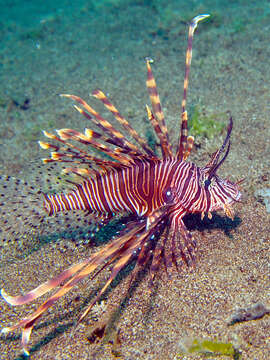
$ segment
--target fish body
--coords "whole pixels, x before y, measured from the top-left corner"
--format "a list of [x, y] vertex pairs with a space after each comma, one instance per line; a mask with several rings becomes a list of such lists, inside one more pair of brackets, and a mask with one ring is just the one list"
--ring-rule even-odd
[[135, 213], [139, 216], [147, 216], [161, 208], [169, 206], [168, 217], [172, 219], [175, 215], [182, 217], [188, 213], [206, 213], [222, 209], [224, 204], [228, 205], [240, 199], [240, 193], [237, 187], [231, 181], [223, 180], [216, 175], [211, 179], [211, 184], [206, 186], [207, 174], [207, 169], [201, 168], [190, 162], [178, 160], [177, 158], [159, 159], [146, 159], [137, 159], [129, 166], [109, 170], [103, 173], [98, 173], [93, 177], [77, 184], [72, 192], [56, 194], [44, 194], [45, 198], [44, 207], [50, 216], [62, 211], [79, 210], [112, 216], [116, 213], [122, 213], [126, 212]]

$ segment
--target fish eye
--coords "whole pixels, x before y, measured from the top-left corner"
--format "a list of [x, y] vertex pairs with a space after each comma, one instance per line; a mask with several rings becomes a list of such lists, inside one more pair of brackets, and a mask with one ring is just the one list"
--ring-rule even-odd
[[172, 189], [170, 188], [168, 188], [163, 192], [163, 196], [164, 200], [167, 204], [172, 202], [174, 199], [174, 193]]

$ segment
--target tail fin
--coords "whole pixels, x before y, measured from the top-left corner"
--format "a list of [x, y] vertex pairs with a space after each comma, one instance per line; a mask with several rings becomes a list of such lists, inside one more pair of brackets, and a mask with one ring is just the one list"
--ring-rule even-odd
[[0, 235], [0, 247], [8, 246], [12, 242], [16, 242], [18, 246], [23, 244], [21, 243], [28, 238], [32, 238], [36, 233], [41, 233], [44, 226], [44, 222], [46, 215], [46, 213], [42, 205], [42, 198], [41, 191], [37, 190], [26, 182], [27, 181], [17, 179], [13, 177], [12, 176], [0, 176], [0, 226], [1, 230]]
[[[38, 184], [31, 185], [26, 181], [9, 176], [2, 175], [0, 178], [0, 250], [8, 246], [8, 252], [5, 251], [1, 252], [9, 257], [11, 256], [18, 257], [25, 256], [29, 251], [33, 251], [33, 248], [40, 247], [42, 243], [50, 241], [48, 235], [53, 236], [55, 242], [55, 235], [60, 233], [62, 238], [72, 238], [76, 244], [79, 237], [80, 241], [84, 238], [90, 239], [89, 232], [93, 232], [93, 218], [84, 212], [64, 212], [52, 217], [50, 213], [50, 209], [46, 205], [46, 195], [39, 188]], [[103, 219], [99, 219], [99, 222]]]

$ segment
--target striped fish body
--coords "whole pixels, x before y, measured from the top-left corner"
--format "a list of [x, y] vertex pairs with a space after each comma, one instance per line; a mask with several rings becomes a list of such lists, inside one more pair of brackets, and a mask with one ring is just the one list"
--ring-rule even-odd
[[183, 217], [185, 213], [208, 212], [222, 208], [224, 203], [229, 203], [238, 196], [238, 189], [233, 197], [232, 192], [236, 186], [230, 186], [230, 182], [219, 179], [216, 175], [213, 179], [211, 186], [205, 186], [206, 170], [197, 166], [191, 162], [181, 161], [175, 158], [167, 159], [136, 159], [132, 165], [121, 168], [112, 169], [103, 173], [97, 173], [95, 177], [90, 178], [81, 184], [76, 184], [76, 188], [68, 193], [45, 195], [45, 208], [50, 216], [60, 211], [79, 210], [109, 215], [126, 212], [136, 213], [140, 216], [147, 216], [168, 205], [168, 215], [172, 216], [177, 214]]
[[76, 184], [76, 188], [69, 193], [51, 194], [44, 194], [45, 198], [45, 208], [50, 216], [58, 212], [73, 210], [82, 210], [99, 214], [113, 215], [115, 213], [120, 213], [127, 212], [136, 213], [140, 216], [147, 215], [175, 200], [176, 189], [179, 195], [183, 189], [175, 184], [181, 184], [186, 177], [190, 179], [190, 163], [178, 160], [176, 158], [163, 160], [157, 159], [136, 159], [132, 165], [120, 168], [112, 169], [103, 173], [98, 173], [80, 184]]

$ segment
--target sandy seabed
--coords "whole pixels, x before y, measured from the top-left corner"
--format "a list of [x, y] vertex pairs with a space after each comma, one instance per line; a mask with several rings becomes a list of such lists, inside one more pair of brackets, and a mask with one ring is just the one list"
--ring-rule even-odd
[[[210, 115], [231, 112], [234, 122], [230, 155], [219, 173], [234, 180], [244, 178], [242, 203], [236, 205], [236, 220], [227, 233], [221, 225], [193, 233], [199, 244], [196, 267], [191, 271], [174, 274], [169, 282], [165, 273], [158, 276], [153, 293], [149, 294], [147, 276], [142, 277], [114, 322], [112, 333], [118, 333], [117, 351], [110, 341], [105, 344], [91, 344], [87, 338], [90, 330], [96, 321], [90, 316], [75, 332], [73, 327], [79, 315], [83, 301], [106, 278], [102, 274], [95, 283], [85, 282], [64, 298], [44, 316], [31, 338], [31, 359], [114, 359], [118, 357], [124, 359], [203, 359], [201, 355], [179, 355], [185, 339], [213, 339], [234, 344], [242, 352], [242, 359], [266, 360], [270, 358], [270, 323], [269, 314], [260, 319], [228, 326], [228, 320], [236, 310], [260, 302], [269, 308], [270, 271], [269, 256], [270, 218], [263, 203], [254, 196], [255, 189], [269, 187], [270, 179], [270, 101], [269, 71], [270, 43], [269, 38], [270, 16], [263, 15], [259, 8], [251, 9], [242, 5], [237, 15], [227, 11], [220, 26], [201, 24], [195, 36], [188, 103], [190, 107], [197, 105]], [[174, 130], [179, 121], [187, 27], [180, 22], [178, 31], [169, 31], [166, 38], [153, 30], [154, 25], [145, 25], [146, 19], [153, 17], [152, 10], [137, 6], [130, 17], [129, 9], [123, 9], [120, 18], [109, 13], [107, 22], [89, 15], [84, 7], [71, 20], [63, 16], [48, 17], [41, 25], [40, 34], [29, 36], [29, 30], [14, 26], [6, 27], [1, 34], [4, 46], [0, 51], [1, 67], [0, 104], [0, 151], [1, 173], [30, 180], [34, 176], [29, 170], [29, 165], [45, 156], [36, 143], [42, 136], [40, 130], [68, 127], [84, 130], [86, 121], [74, 111], [69, 101], [58, 97], [58, 93], [74, 93], [86, 99], [99, 110], [103, 111], [94, 98], [88, 98], [88, 93], [98, 87], [106, 91], [122, 113], [127, 116], [140, 134], [145, 134], [147, 126], [144, 104], [149, 102], [145, 85], [146, 72], [144, 58], [150, 56], [155, 60], [153, 67], [166, 117], [172, 144], [176, 144], [178, 134]], [[90, 246], [75, 247], [62, 239], [40, 247], [29, 255], [17, 256], [15, 245], [1, 246], [1, 284], [11, 295], [34, 288], [43, 281], [93, 252]], [[0, 337], [0, 359], [22, 359], [19, 332]], [[199, 139], [191, 159], [200, 165], [208, 161], [209, 155], [220, 146], [224, 134], [211, 139]], [[7, 326], [26, 316], [35, 306], [12, 308], [2, 301], [0, 305], [1, 326]], [[109, 309], [123, 300], [128, 279], [124, 279], [109, 293], [100, 306]], [[231, 27], [236, 17], [246, 19], [247, 13], [255, 13], [242, 28]]]

